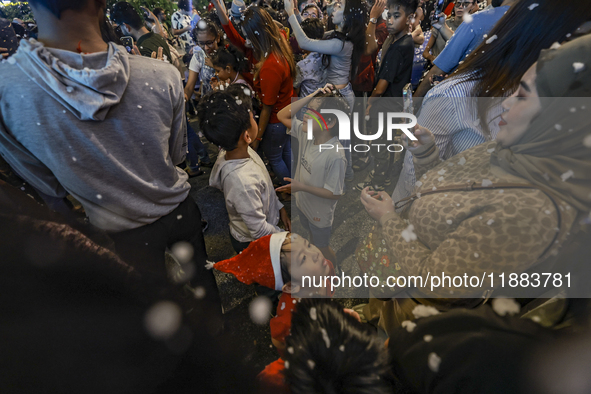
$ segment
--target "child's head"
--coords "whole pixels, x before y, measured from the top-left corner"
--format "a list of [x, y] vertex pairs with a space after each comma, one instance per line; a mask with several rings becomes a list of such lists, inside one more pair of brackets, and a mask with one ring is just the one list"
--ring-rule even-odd
[[240, 73], [248, 69], [248, 61], [242, 52], [231, 44], [224, 47], [220, 48], [212, 58], [212, 62], [217, 76], [220, 81], [224, 81], [230, 78], [232, 73]]
[[[313, 119], [321, 112], [322, 109], [333, 109], [341, 111], [348, 114], [350, 110], [349, 106], [346, 100], [337, 89], [333, 89], [330, 93], [319, 93], [308, 103], [307, 110], [304, 114], [303, 123], [304, 121], [304, 131], [307, 131], [308, 123], [308, 119], [312, 118], [313, 133], [316, 133], [324, 129], [325, 126], [323, 122], [318, 122]], [[339, 131], [337, 117], [336, 115], [328, 113], [322, 113], [321, 115], [325, 121], [329, 131], [332, 136], [338, 136]]]
[[[322, 282], [319, 278], [334, 275], [334, 268], [331, 262], [325, 258], [321, 251], [314, 245], [304, 238], [291, 232], [285, 239], [281, 248], [280, 258], [282, 279], [284, 284], [283, 291], [294, 294], [301, 292], [303, 285], [302, 276], [316, 277], [316, 283]], [[326, 294], [325, 287], [311, 289], [308, 285], [306, 290], [311, 290], [315, 293]]]
[[388, 11], [386, 20], [388, 32], [391, 34], [397, 34], [407, 29], [411, 21], [418, 6], [418, 0], [389, 0], [387, 5]]
[[307, 393], [391, 393], [392, 389], [386, 377], [388, 373], [387, 352], [383, 344], [371, 330], [345, 311], [338, 303], [325, 299], [302, 299], [292, 313], [290, 334], [286, 339], [285, 367], [284, 374], [286, 382], [293, 394]]
[[218, 49], [222, 39], [222, 35], [220, 30], [216, 24], [212, 20], [208, 19], [202, 18], [197, 24], [192, 33], [198, 46], [202, 49], [209, 55], [215, 53]]
[[[301, 23], [301, 27], [304, 32], [308, 38], [313, 39], [319, 40], [323, 38], [324, 34], [324, 26], [321, 20], [317, 18], [308, 18]], [[315, 7], [313, 4], [311, 7]]]
[[254, 119], [252, 108], [251, 97], [246, 91], [250, 89], [244, 85], [240, 84], [234, 84], [229, 86], [226, 90], [214, 91], [209, 93], [200, 100], [197, 110], [199, 117], [199, 125], [200, 129], [208, 140], [228, 151], [234, 150], [239, 146], [249, 145], [255, 139], [258, 132], [258, 126]]
[[[206, 266], [224, 272], [232, 274], [240, 281], [247, 284], [257, 283], [266, 287], [293, 294], [303, 294], [307, 296], [332, 297], [333, 291], [328, 277], [336, 275], [331, 262], [325, 259], [319, 249], [298, 235], [286, 232], [281, 232], [262, 237], [254, 241], [241, 253], [229, 259], [214, 263], [208, 262]], [[310, 277], [310, 281], [304, 280], [304, 276]]]

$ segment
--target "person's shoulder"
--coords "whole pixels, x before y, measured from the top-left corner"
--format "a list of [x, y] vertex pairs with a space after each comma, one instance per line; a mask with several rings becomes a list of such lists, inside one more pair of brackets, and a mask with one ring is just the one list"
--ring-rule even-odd
[[132, 69], [131, 78], [139, 75], [140, 77], [144, 74], [150, 73], [157, 77], [152, 78], [154, 82], [159, 81], [170, 83], [177, 83], [180, 79], [180, 75], [177, 68], [168, 62], [151, 58], [152, 57], [133, 55], [126, 55], [128, 56], [130, 68]]
[[21, 69], [17, 66], [14, 56], [12, 56], [5, 60], [0, 61], [0, 75], [2, 75], [2, 78], [0, 78], [0, 88], [4, 87], [11, 88], [17, 88], [19, 83], [25, 75]]

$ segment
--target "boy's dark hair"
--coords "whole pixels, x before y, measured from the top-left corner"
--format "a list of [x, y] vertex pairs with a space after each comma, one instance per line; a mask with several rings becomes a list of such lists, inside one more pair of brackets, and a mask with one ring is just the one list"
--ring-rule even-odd
[[155, 9], [154, 7], [153, 14], [157, 17], [164, 12], [164, 9], [160, 7], [156, 7]]
[[129, 2], [122, 1], [115, 4], [111, 12], [111, 20], [119, 25], [123, 24], [127, 24], [133, 28], [133, 29], [138, 30], [144, 25], [143, 21], [141, 17], [136, 10]]
[[391, 9], [395, 6], [399, 6], [404, 9], [406, 15], [414, 14], [416, 11], [418, 7], [418, 0], [388, 0], [388, 8]]
[[55, 15], [59, 20], [61, 17], [61, 12], [70, 9], [78, 11], [86, 7], [88, 0], [29, 0], [29, 2], [35, 6], [43, 6]]
[[[319, 100], [315, 102], [321, 103], [315, 110], [319, 112], [322, 108], [329, 109], [334, 109], [339, 110], [346, 113], [350, 113], [350, 107], [343, 95], [335, 88], [331, 93], [320, 93], [316, 94], [312, 100], [321, 99], [329, 99], [327, 100]], [[328, 113], [324, 113], [322, 115], [328, 125], [334, 121], [336, 126], [339, 124], [336, 115]], [[333, 136], [338, 136], [339, 131], [339, 127], [332, 127], [330, 130], [330, 134]]]
[[223, 91], [214, 91], [209, 93], [200, 100], [197, 109], [199, 124], [200, 129], [208, 140], [216, 145], [221, 147], [227, 151], [236, 149], [240, 137], [246, 130], [250, 128], [251, 123], [250, 118], [252, 110], [252, 102], [250, 96], [245, 93], [246, 89], [250, 90], [247, 86], [240, 84], [233, 84]]
[[206, 16], [208, 17], [201, 18], [195, 27], [191, 32], [191, 34], [195, 42], [197, 42], [197, 36], [199, 32], [206, 32], [214, 36], [214, 37], [218, 37], [218, 46], [223, 42], [223, 36], [220, 28], [218, 24], [210, 18], [211, 15]]
[[310, 39], [315, 39], [319, 40], [323, 38], [324, 34], [324, 26], [322, 22], [319, 18], [311, 18], [304, 20], [301, 24], [302, 29]]
[[342, 306], [333, 301], [325, 299], [302, 299], [292, 314], [290, 335], [286, 339], [285, 367], [284, 374], [286, 382], [293, 394], [328, 393], [376, 393], [392, 393], [392, 388], [385, 378], [388, 373], [387, 354], [384, 345], [372, 331], [343, 310]]
[[243, 71], [248, 70], [248, 60], [242, 52], [237, 48], [231, 44], [226, 47], [219, 48], [214, 56], [213, 55], [212, 61], [213, 65], [217, 67], [224, 68], [229, 65], [233, 68], [233, 70], [239, 73]]
[[179, 10], [184, 10], [191, 11], [192, 9], [192, 1], [188, 0], [178, 0], [178, 1], [177, 5]]

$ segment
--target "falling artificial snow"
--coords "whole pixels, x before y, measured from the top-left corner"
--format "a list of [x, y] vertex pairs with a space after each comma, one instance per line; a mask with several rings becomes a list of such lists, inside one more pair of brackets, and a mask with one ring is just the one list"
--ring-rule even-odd
[[412, 241], [416, 241], [417, 240], [417, 236], [414, 232], [414, 227], [411, 223], [406, 229], [401, 232], [402, 237], [407, 243]]
[[562, 174], [561, 177], [562, 181], [564, 182], [572, 177], [574, 177], [574, 172], [572, 170], [568, 170], [568, 171]]
[[417, 305], [413, 310], [412, 312], [416, 320], [417, 319], [424, 317], [432, 316], [436, 315], [440, 313], [437, 309], [431, 306], [421, 305]]
[[510, 298], [496, 298], [492, 300], [492, 307], [495, 312], [501, 316], [510, 315], [514, 315], [519, 313], [521, 307], [514, 299]]
[[168, 301], [162, 301], [152, 306], [146, 313], [144, 317], [144, 322], [147, 332], [153, 337], [159, 339], [165, 339], [170, 337], [177, 332], [181, 324], [182, 318], [182, 312], [180, 307], [175, 303]]
[[272, 306], [272, 304], [269, 298], [264, 296], [258, 296], [250, 303], [249, 308], [249, 312], [251, 320], [256, 324], [263, 325], [267, 323], [270, 318]]
[[441, 361], [441, 358], [435, 353], [433, 352], [429, 354], [428, 359], [428, 365], [430, 370], [434, 372], [438, 372]]
[[194, 252], [193, 246], [189, 242], [181, 241], [176, 243], [171, 247], [171, 251], [174, 257], [182, 264], [186, 264], [190, 262], [193, 256]]
[[413, 331], [416, 327], [416, 323], [412, 322], [413, 321], [406, 320], [401, 323], [401, 326], [406, 329], [409, 333]]
[[580, 62], [576, 62], [574, 63], [573, 64], [574, 72], [577, 73], [578, 73], [584, 70], [585, 68], [585, 64]]

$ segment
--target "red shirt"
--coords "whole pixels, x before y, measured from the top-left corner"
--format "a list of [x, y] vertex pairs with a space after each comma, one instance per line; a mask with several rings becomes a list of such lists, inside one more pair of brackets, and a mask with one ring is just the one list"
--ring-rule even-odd
[[254, 80], [253, 86], [263, 104], [272, 106], [271, 116], [269, 122], [271, 124], [278, 123], [277, 113], [285, 107], [291, 104], [291, 99], [293, 96], [293, 81], [289, 64], [283, 59], [272, 53], [270, 53], [260, 69], [258, 78]]
[[[273, 107], [269, 123], [279, 123], [277, 113], [286, 106], [290, 104], [293, 93], [293, 81], [291, 75], [291, 71], [287, 62], [278, 58], [272, 53], [268, 56], [266, 61], [262, 65], [257, 81], [255, 81], [253, 76], [254, 68], [258, 61], [252, 49], [245, 46], [245, 39], [239, 34], [231, 23], [227, 25], [222, 25], [229, 41], [241, 50], [242, 50], [249, 62], [251, 72], [242, 74], [245, 78], [254, 88], [263, 104], [269, 105]], [[281, 34], [285, 37], [285, 30], [280, 30]]]

